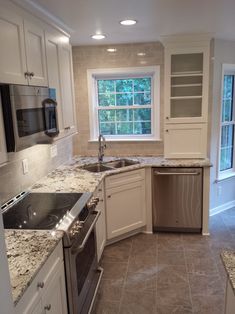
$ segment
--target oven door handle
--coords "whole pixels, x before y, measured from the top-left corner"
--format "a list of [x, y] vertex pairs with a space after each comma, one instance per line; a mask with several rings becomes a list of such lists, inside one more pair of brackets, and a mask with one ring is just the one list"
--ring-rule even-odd
[[83, 241], [80, 246], [77, 247], [76, 252], [79, 252], [83, 250], [90, 235], [99, 217], [101, 213], [101, 211], [97, 210], [96, 212], [96, 216], [89, 229], [86, 234], [86, 235], [83, 240]]

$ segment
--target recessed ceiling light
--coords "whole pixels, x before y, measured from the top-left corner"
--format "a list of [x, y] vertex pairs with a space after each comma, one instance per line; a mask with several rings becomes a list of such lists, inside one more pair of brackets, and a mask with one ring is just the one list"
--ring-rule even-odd
[[147, 54], [143, 52], [140, 52], [136, 54], [139, 56], [145, 56]]
[[106, 36], [102, 34], [97, 34], [90, 36], [94, 39], [99, 40], [106, 38]]
[[109, 48], [108, 47], [107, 52], [116, 52], [118, 50], [115, 48]]
[[131, 26], [136, 24], [138, 22], [136, 20], [128, 19], [126, 20], [124, 20], [120, 21], [120, 24], [126, 26]]

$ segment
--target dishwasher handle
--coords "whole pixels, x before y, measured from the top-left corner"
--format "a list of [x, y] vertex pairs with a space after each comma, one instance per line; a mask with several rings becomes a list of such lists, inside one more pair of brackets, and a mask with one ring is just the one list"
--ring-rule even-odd
[[196, 175], [200, 175], [200, 172], [195, 171], [193, 172], [164, 172], [154, 171], [154, 175], [168, 176], [175, 175], [193, 175], [191, 176]]

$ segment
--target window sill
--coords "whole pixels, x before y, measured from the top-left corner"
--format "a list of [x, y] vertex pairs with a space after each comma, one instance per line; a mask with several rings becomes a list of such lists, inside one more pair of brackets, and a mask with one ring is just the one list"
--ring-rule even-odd
[[219, 182], [229, 179], [235, 177], [235, 173], [234, 171], [226, 174], [223, 174], [219, 175], [219, 176], [215, 181], [216, 183]]
[[[138, 138], [134, 139], [115, 139], [105, 138], [105, 141], [108, 142], [162, 142], [162, 139], [153, 138], [137, 139]], [[91, 139], [87, 142], [92, 143], [94, 143], [98, 142], [98, 139]]]

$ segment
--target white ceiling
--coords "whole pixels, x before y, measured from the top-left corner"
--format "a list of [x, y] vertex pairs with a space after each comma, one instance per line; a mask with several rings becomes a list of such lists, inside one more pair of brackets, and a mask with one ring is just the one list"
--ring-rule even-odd
[[[166, 35], [184, 33], [196, 33], [207, 32], [214, 33], [215, 37], [235, 40], [235, 0], [17, 0], [25, 5], [33, 7], [33, 10], [40, 11], [45, 13], [64, 28], [71, 34], [71, 41], [73, 45], [107, 44], [111, 44], [153, 41], [159, 40], [161, 35]], [[135, 26], [125, 27], [120, 25], [119, 21], [128, 18], [132, 18], [139, 21]], [[94, 41], [90, 36], [97, 32], [101, 32], [107, 35], [107, 38], [101, 41]]]

